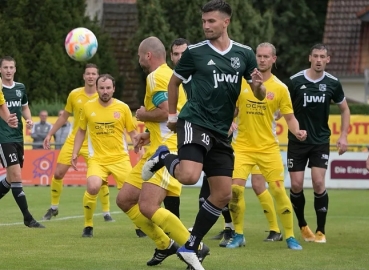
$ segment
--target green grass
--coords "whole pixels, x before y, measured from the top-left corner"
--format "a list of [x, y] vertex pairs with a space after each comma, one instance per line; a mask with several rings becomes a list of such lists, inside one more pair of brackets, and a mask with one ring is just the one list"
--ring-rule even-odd
[[[137, 238], [134, 232], [134, 226], [126, 216], [115, 205], [116, 188], [111, 188], [111, 207], [112, 215], [116, 222], [104, 224], [99, 203], [96, 212], [93, 239], [86, 239], [81, 237], [83, 227], [82, 196], [84, 189], [79, 187], [64, 188], [58, 217], [44, 223], [47, 229], [30, 229], [21, 224], [22, 217], [10, 193], [1, 200], [0, 225], [0, 269], [46, 269], [50, 270], [73, 269], [118, 269], [122, 270], [153, 269], [146, 266], [146, 261], [151, 258], [154, 248], [153, 242], [147, 238]], [[203, 262], [206, 270], [279, 269], [369, 269], [369, 260], [367, 256], [369, 250], [368, 231], [369, 218], [368, 203], [368, 191], [329, 190], [330, 205], [327, 223], [327, 244], [302, 243], [304, 249], [300, 251], [292, 251], [287, 249], [285, 241], [276, 243], [266, 243], [262, 241], [266, 236], [267, 224], [256, 197], [249, 188], [245, 194], [247, 205], [245, 220], [245, 234], [247, 241], [246, 247], [231, 250], [218, 247], [218, 241], [209, 239], [223, 228], [221, 218], [203, 241], [211, 247], [211, 255]], [[25, 187], [26, 192], [31, 211], [35, 218], [41, 218], [49, 206], [49, 187]], [[181, 214], [183, 223], [190, 228], [196, 214], [198, 188], [184, 188], [181, 203]], [[306, 215], [311, 227], [315, 230], [315, 214], [313, 208], [312, 190], [306, 190]], [[173, 255], [161, 265], [154, 267], [155, 270], [167, 270], [183, 269], [187, 267]], [[296, 223], [295, 225], [296, 238], [301, 240]]]

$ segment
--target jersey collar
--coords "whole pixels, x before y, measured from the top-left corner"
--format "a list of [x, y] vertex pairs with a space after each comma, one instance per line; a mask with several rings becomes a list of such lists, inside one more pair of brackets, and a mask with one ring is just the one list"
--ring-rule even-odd
[[209, 40], [206, 40], [207, 43], [209, 47], [213, 49], [216, 52], [221, 55], [225, 55], [226, 54], [231, 50], [233, 45], [233, 41], [231, 40], [230, 39], [230, 44], [228, 48], [226, 50], [222, 51], [218, 50], [217, 48], [213, 46]]
[[13, 80], [13, 84], [10, 86], [9, 86], [2, 84], [4, 88], [5, 87], [9, 89], [13, 89], [11, 88], [15, 87], [15, 83]]
[[307, 69], [303, 71], [303, 72], [305, 79], [311, 82], [316, 83], [322, 80], [324, 80], [322, 79], [326, 76], [326, 72], [324, 71], [322, 76], [319, 78], [315, 80], [313, 80], [307, 76]]

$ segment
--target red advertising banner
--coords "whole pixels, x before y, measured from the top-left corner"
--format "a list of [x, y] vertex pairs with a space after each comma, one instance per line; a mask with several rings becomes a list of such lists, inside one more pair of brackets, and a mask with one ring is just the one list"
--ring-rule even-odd
[[[50, 185], [53, 176], [57, 161], [59, 150], [25, 150], [24, 156], [25, 160], [24, 165], [22, 171], [22, 179], [24, 185]], [[71, 166], [63, 179], [64, 185], [86, 185], [86, 178], [87, 166], [85, 161], [83, 157], [79, 157], [77, 165], [78, 171], [75, 171]], [[131, 161], [133, 167], [139, 160], [139, 156], [132, 150], [129, 151]], [[108, 181], [110, 185], [115, 185], [115, 182], [112, 176], [109, 176]], [[0, 175], [5, 175], [6, 171], [4, 168], [0, 168]]]
[[369, 172], [366, 168], [366, 164], [365, 160], [333, 160], [330, 165], [331, 177], [332, 180], [343, 180], [347, 179], [356, 180], [369, 180]]

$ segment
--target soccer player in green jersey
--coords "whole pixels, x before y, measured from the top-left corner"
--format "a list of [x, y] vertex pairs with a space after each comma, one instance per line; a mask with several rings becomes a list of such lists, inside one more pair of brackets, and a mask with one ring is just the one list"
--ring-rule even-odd
[[0, 199], [6, 195], [9, 191], [11, 189], [14, 198], [23, 215], [25, 225], [31, 228], [44, 228], [44, 226], [36, 221], [28, 210], [28, 206], [26, 196], [22, 186], [21, 169], [23, 167], [24, 157], [24, 149], [23, 126], [21, 116], [25, 119], [27, 128], [31, 129], [33, 125], [24, 84], [16, 82], [14, 82], [14, 75], [16, 71], [16, 62], [12, 57], [6, 56], [0, 60], [0, 72], [2, 76], [2, 90], [10, 112], [16, 114], [18, 123], [18, 128], [12, 128], [4, 121], [0, 119], [0, 129], [1, 133], [0, 140], [0, 160], [4, 168], [6, 168], [6, 178], [0, 181]]
[[[299, 72], [290, 77], [288, 85], [295, 115], [300, 125], [300, 128], [306, 130], [308, 135], [306, 141], [300, 141], [296, 139], [290, 131], [288, 135], [289, 140], [288, 144], [287, 161], [288, 168], [291, 180], [291, 186], [290, 197], [298, 222], [304, 240], [319, 243], [326, 243], [325, 230], [326, 219], [328, 208], [328, 195], [325, 185], [325, 176], [328, 164], [330, 149], [330, 138], [331, 132], [328, 125], [329, 113], [331, 101], [337, 104], [341, 112], [341, 134], [337, 142], [338, 151], [340, 155], [346, 152], [347, 148], [347, 137], [350, 120], [350, 111], [346, 101], [342, 86], [338, 79], [324, 70], [330, 60], [329, 49], [323, 44], [315, 44], [310, 51], [309, 60], [311, 64], [310, 68]], [[304, 216], [305, 200], [303, 191], [304, 173], [306, 165], [311, 169], [311, 174], [314, 192], [314, 204], [317, 220], [317, 226], [315, 234], [309, 228]]]
[[[223, 208], [229, 201], [232, 196], [231, 192], [232, 176], [234, 161], [233, 150], [228, 140], [228, 131], [233, 119], [237, 99], [241, 89], [241, 78], [244, 77], [251, 85], [254, 95], [261, 100], [265, 98], [265, 88], [262, 84], [262, 75], [257, 69], [256, 57], [251, 48], [231, 40], [228, 35], [227, 30], [232, 13], [231, 5], [221, 0], [212, 0], [202, 7], [202, 15], [203, 29], [207, 40], [190, 46], [183, 54], [175, 70], [168, 87], [168, 102], [169, 106], [168, 127], [178, 133], [178, 155], [170, 154], [166, 147], [161, 146], [146, 164], [143, 169], [143, 179], [150, 179], [161, 167], [166, 166], [170, 174], [183, 184], [188, 185], [193, 185], [199, 180], [202, 170], [207, 174], [210, 187], [210, 195], [200, 209], [190, 236], [187, 242], [177, 252], [178, 256], [191, 267], [197, 270], [203, 268], [196, 254], [199, 245], [202, 239], [216, 222]], [[179, 86], [182, 82], [187, 80], [191, 76], [191, 90], [187, 95], [188, 101], [177, 117], [177, 105]]]

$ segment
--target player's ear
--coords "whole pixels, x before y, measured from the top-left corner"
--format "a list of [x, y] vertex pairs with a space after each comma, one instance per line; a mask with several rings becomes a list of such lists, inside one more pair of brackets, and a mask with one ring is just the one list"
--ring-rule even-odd
[[330, 56], [327, 56], [327, 65], [330, 61]]

